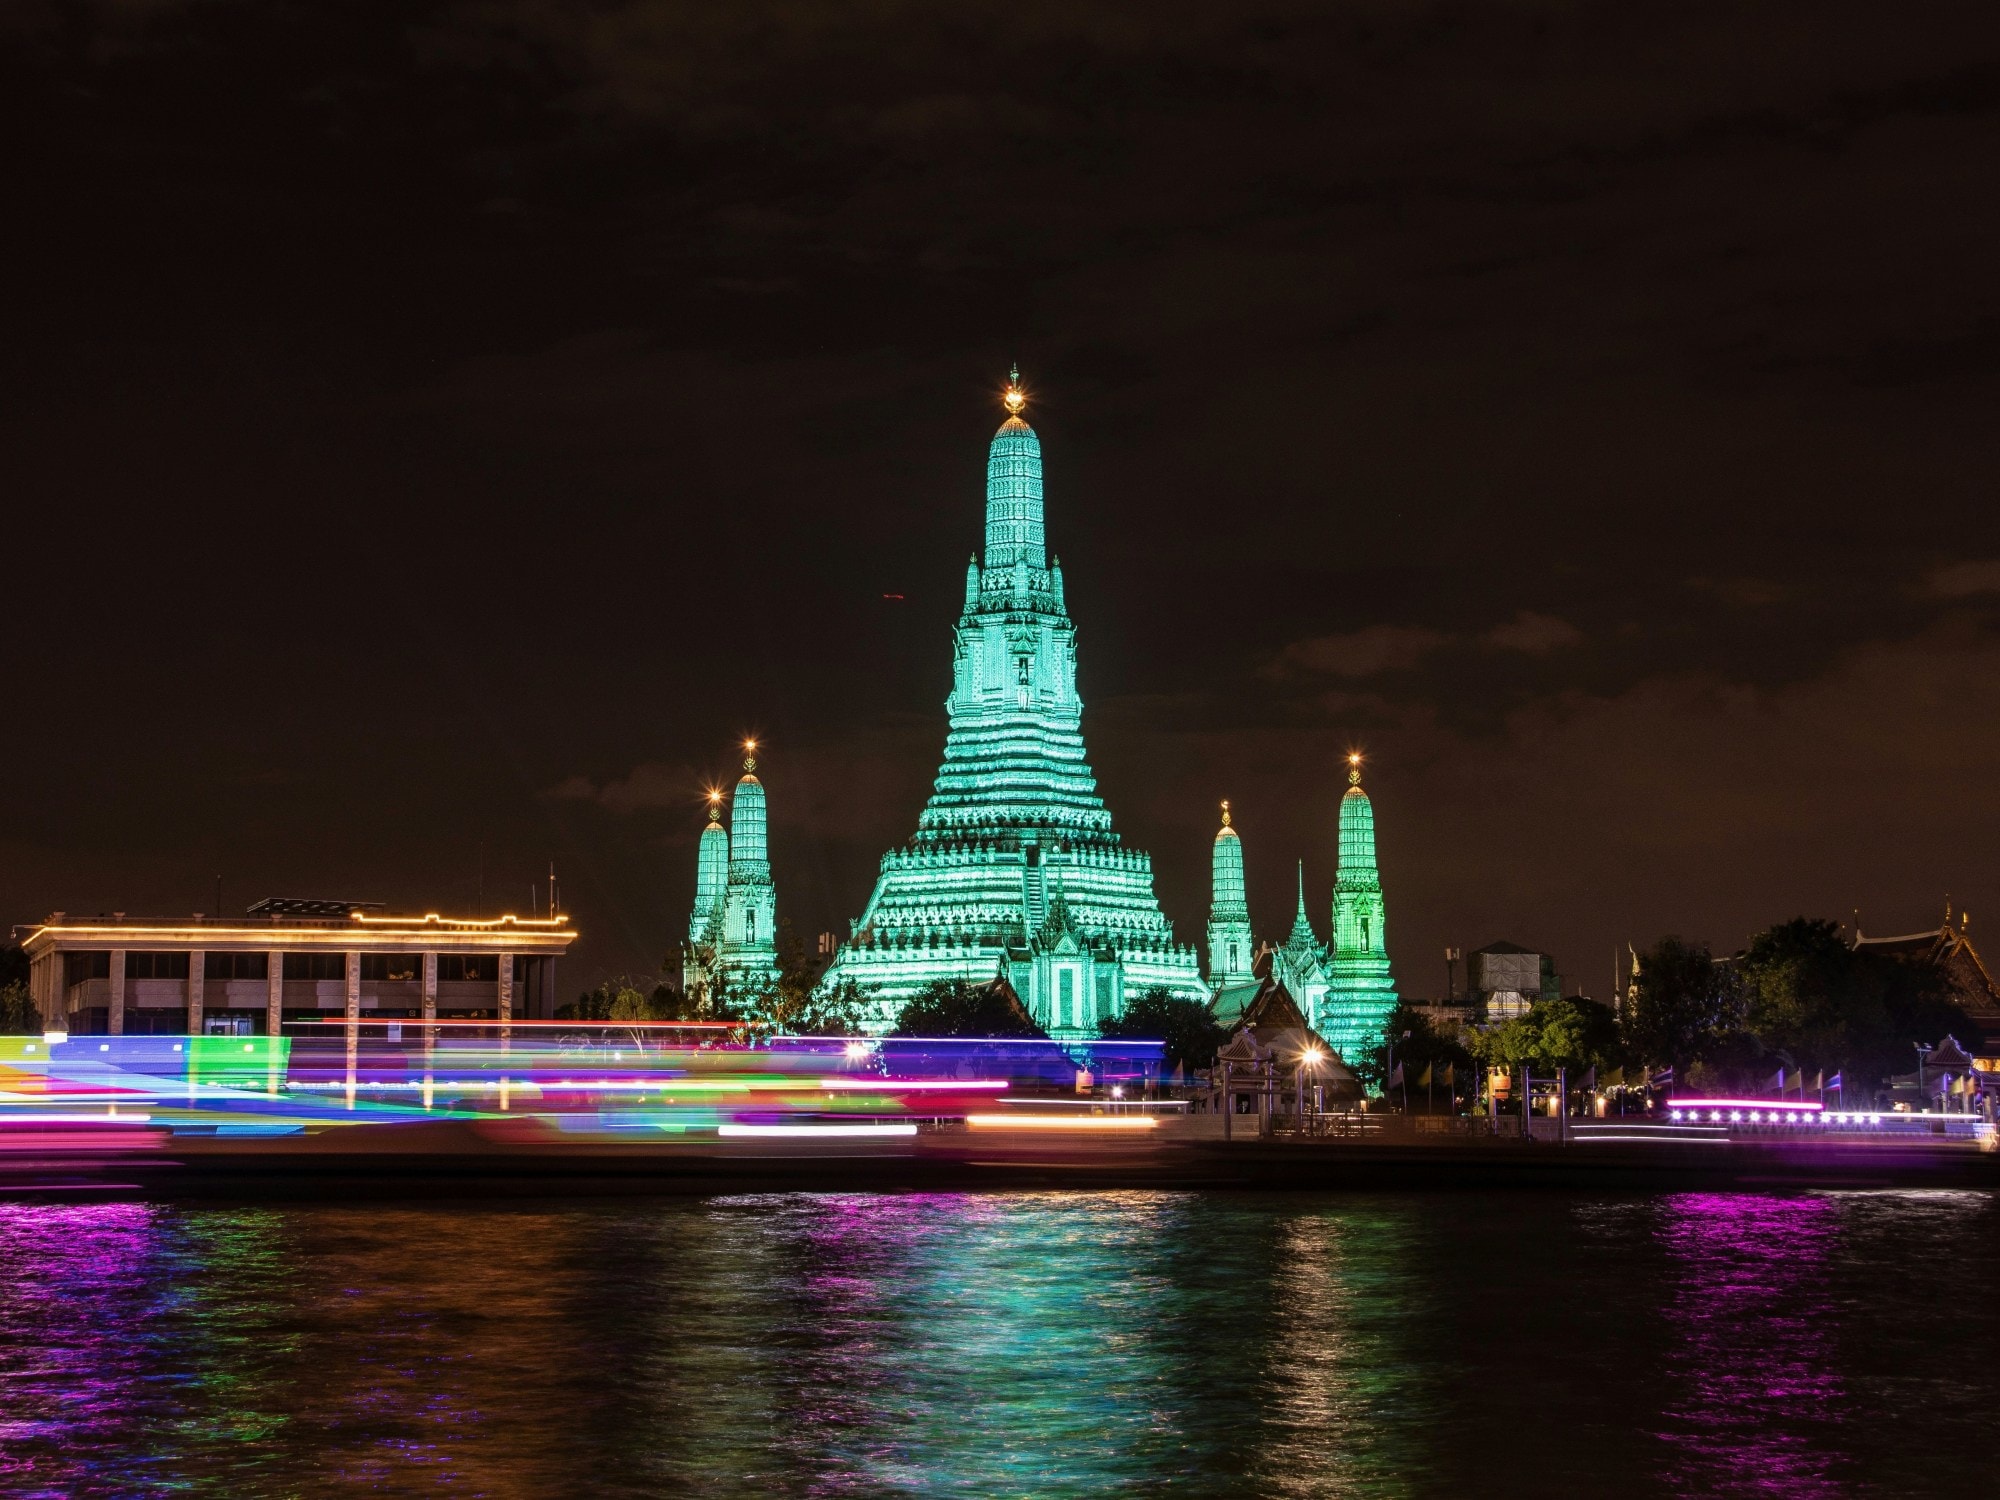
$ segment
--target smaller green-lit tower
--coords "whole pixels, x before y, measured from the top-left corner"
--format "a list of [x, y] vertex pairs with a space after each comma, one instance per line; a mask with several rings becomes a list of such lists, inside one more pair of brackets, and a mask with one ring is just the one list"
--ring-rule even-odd
[[697, 887], [689, 923], [683, 983], [688, 992], [706, 994], [721, 941], [730, 856], [729, 835], [720, 822], [722, 793], [712, 788], [708, 795], [708, 822], [699, 840], [697, 863]]
[[729, 985], [737, 989], [769, 982], [777, 977], [775, 894], [767, 852], [767, 811], [764, 787], [756, 775], [756, 740], [745, 740], [744, 773], [734, 789], [728, 838], [728, 861], [716, 968]]
[[1287, 939], [1281, 946], [1271, 948], [1271, 973], [1289, 992], [1311, 1025], [1318, 1029], [1324, 1012], [1327, 989], [1326, 968], [1327, 953], [1312, 926], [1308, 915], [1301, 859], [1298, 874], [1298, 897], [1294, 923]]
[[1339, 808], [1339, 862], [1333, 896], [1333, 932], [1329, 950], [1329, 986], [1316, 1027], [1345, 1058], [1355, 1059], [1380, 1043], [1382, 1025], [1398, 1002], [1385, 943], [1385, 906], [1378, 867], [1372, 802], [1361, 787], [1361, 755], [1349, 754], [1348, 787]]
[[1213, 989], [1250, 982], [1253, 976], [1254, 951], [1246, 895], [1241, 839], [1232, 825], [1228, 801], [1221, 802], [1221, 827], [1214, 839], [1212, 853], [1212, 903], [1208, 929], [1209, 967], [1208, 982]]

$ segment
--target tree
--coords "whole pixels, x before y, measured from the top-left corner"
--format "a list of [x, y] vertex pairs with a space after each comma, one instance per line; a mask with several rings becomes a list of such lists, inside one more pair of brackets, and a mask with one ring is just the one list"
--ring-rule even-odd
[[1475, 1053], [1461, 1040], [1456, 1028], [1439, 1028], [1427, 1015], [1401, 1000], [1382, 1023], [1376, 1042], [1355, 1058], [1343, 1058], [1367, 1087], [1382, 1088], [1390, 1070], [1389, 1053], [1406, 1067], [1406, 1078], [1411, 1078], [1427, 1064], [1450, 1065], [1457, 1069], [1471, 1069]]
[[1512, 1071], [1524, 1066], [1547, 1070], [1565, 1068], [1576, 1074], [1591, 1066], [1610, 1066], [1619, 1058], [1619, 1041], [1615, 1019], [1609, 1008], [1582, 998], [1537, 1000], [1526, 1013], [1477, 1034], [1475, 1046], [1483, 1063]]
[[0, 986], [0, 1035], [39, 1035], [44, 1029], [43, 1019], [25, 980], [15, 979]]
[[1212, 1067], [1218, 1050], [1228, 1041], [1229, 1032], [1215, 1022], [1209, 1006], [1201, 1001], [1176, 996], [1162, 987], [1150, 988], [1128, 1003], [1122, 1015], [1099, 1020], [1098, 1033], [1101, 1038], [1158, 1040], [1165, 1044], [1164, 1062], [1169, 1070], [1178, 1068], [1188, 1073]]
[[1845, 1070], [1851, 1085], [1862, 1085], [1913, 1066], [1912, 1044], [1967, 1033], [1968, 1019], [1946, 994], [1945, 977], [1934, 965], [1849, 947], [1835, 922], [1799, 917], [1758, 933], [1740, 960], [1746, 1004], [1746, 1025], [1760, 1047], [1805, 1070]]
[[1743, 1006], [1737, 977], [1730, 965], [1717, 963], [1706, 945], [1689, 943], [1669, 935], [1640, 956], [1636, 989], [1626, 1021], [1625, 1038], [1644, 1063], [1672, 1066], [1680, 1077], [1697, 1060], [1722, 1055], [1743, 1032]]
[[695, 1002], [676, 987], [663, 982], [651, 983], [628, 975], [605, 980], [594, 988], [579, 995], [577, 1002], [558, 1007], [555, 1018], [591, 1022], [628, 1022], [735, 1018], [710, 1012], [704, 1002]]
[[1800, 917], [1757, 933], [1740, 961], [1747, 1026], [1763, 1048], [1782, 1052], [1801, 1067], [1837, 1069], [1859, 1050], [1872, 1050], [1891, 1025], [1885, 994], [1831, 921]]
[[898, 1036], [944, 1037], [1010, 1037], [1046, 1039], [1048, 1034], [1034, 1023], [1001, 986], [960, 980], [934, 981], [903, 1007], [890, 1034]]

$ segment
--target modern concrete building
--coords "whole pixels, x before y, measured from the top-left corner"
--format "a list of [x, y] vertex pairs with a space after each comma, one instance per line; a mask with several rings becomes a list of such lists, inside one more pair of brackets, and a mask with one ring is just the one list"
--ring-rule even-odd
[[566, 917], [474, 919], [383, 914], [371, 904], [273, 899], [235, 917], [73, 919], [60, 911], [19, 936], [31, 964], [30, 988], [48, 1030], [93, 1034], [280, 1034], [285, 1021], [330, 1019], [509, 1020], [552, 1017], [556, 999], [556, 961], [575, 938]]

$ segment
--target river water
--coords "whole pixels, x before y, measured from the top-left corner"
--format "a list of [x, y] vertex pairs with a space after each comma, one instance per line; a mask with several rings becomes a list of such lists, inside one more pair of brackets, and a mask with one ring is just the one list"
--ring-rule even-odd
[[0, 1204], [0, 1492], [10, 1495], [1053, 1496], [1959, 1495], [1985, 1489], [2000, 1458], [2000, 1210], [1989, 1192], [1592, 1196], [1549, 1193], [1266, 1196], [1119, 1193], [990, 1195], [785, 1195], [529, 1206]]

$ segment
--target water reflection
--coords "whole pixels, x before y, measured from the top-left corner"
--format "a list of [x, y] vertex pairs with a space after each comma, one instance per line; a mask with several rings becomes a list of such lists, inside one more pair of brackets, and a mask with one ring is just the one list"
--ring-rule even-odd
[[1673, 1385], [1663, 1437], [1675, 1456], [1667, 1471], [1673, 1487], [1687, 1493], [1713, 1493], [1720, 1489], [1793, 1498], [1844, 1493], [1843, 1424], [1851, 1415], [1839, 1367], [1838, 1310], [1827, 1287], [1826, 1264], [1841, 1230], [1841, 1204], [1830, 1197], [1692, 1194], [1673, 1197], [1661, 1204], [1658, 1233], [1677, 1265], [1673, 1287], [1664, 1310], [1671, 1334], [1666, 1366]]
[[1125, 1493], [1383, 1496], [1615, 1488], [1622, 1494], [1912, 1492], [1910, 1455], [1978, 1451], [1997, 1383], [1972, 1355], [1941, 1379], [1944, 1349], [1985, 1350], [2000, 1332], [1991, 1195], [1573, 1198], [1553, 1194], [1288, 1196], [1110, 1193], [991, 1196], [784, 1196], [539, 1208], [185, 1208], [130, 1205], [0, 1206], [0, 1492], [33, 1496], [456, 1493], [502, 1496], [1044, 1496]]

